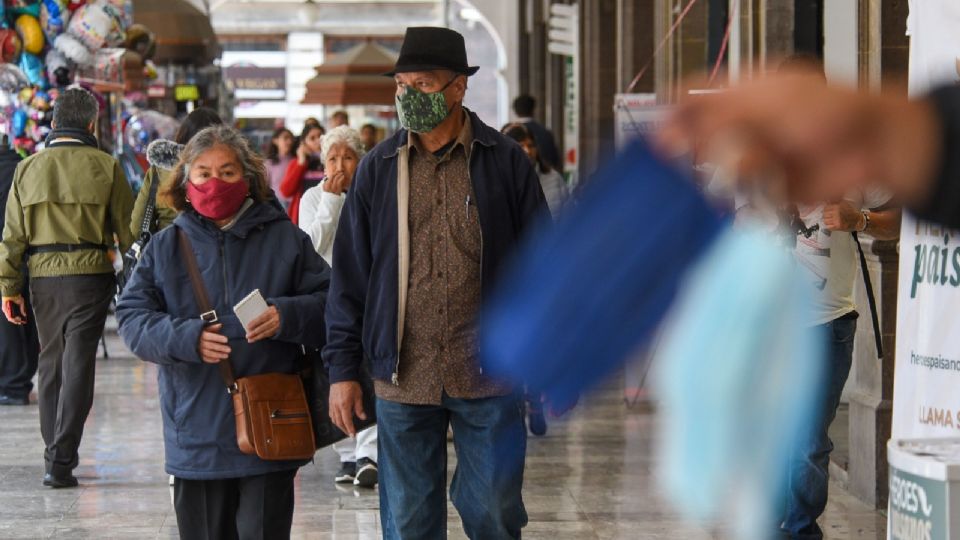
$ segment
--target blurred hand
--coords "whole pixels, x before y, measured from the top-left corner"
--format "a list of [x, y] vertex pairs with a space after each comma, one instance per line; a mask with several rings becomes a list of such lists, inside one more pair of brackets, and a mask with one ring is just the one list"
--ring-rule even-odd
[[331, 385], [329, 397], [329, 412], [331, 420], [338, 428], [350, 437], [357, 436], [353, 421], [354, 414], [364, 421], [367, 417], [363, 409], [362, 390], [359, 383], [354, 381], [346, 381]]
[[339, 171], [328, 177], [322, 184], [324, 191], [335, 194], [342, 194], [348, 189], [349, 181], [344, 171]]
[[863, 230], [865, 219], [861, 211], [848, 202], [844, 201], [837, 203], [829, 204], [824, 207], [823, 214], [823, 221], [826, 228], [831, 231], [850, 232]]
[[[933, 106], [923, 101], [907, 101], [904, 95], [874, 95], [828, 86], [821, 77], [805, 74], [792, 73], [770, 77], [719, 93], [692, 96], [678, 106], [657, 138], [657, 146], [669, 156], [702, 148], [706, 159], [732, 167], [740, 178], [766, 182], [771, 178], [784, 178], [787, 197], [805, 202], [837, 200], [850, 191], [874, 183], [886, 186], [906, 203], [922, 200], [932, 183], [941, 150], [938, 121]], [[725, 151], [726, 155], [710, 156], [718, 150]]]
[[298, 162], [301, 166], [307, 162], [310, 155], [310, 152], [302, 142], [297, 149], [297, 156]]
[[276, 306], [270, 306], [266, 311], [251, 322], [246, 335], [248, 343], [253, 343], [276, 336], [280, 328], [280, 315]]
[[18, 325], [23, 325], [27, 324], [26, 306], [24, 298], [20, 295], [9, 297], [2, 297], [2, 311], [8, 321], [13, 324]]
[[228, 358], [231, 350], [228, 344], [228, 338], [219, 333], [222, 329], [223, 324], [215, 324], [204, 328], [200, 336], [198, 347], [198, 351], [202, 359], [205, 363], [216, 364]]

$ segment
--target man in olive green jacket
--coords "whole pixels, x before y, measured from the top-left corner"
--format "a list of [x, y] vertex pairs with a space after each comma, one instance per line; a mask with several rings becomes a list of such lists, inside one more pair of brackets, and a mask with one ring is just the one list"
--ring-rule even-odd
[[117, 238], [122, 251], [132, 244], [129, 222], [133, 202], [132, 193], [117, 161], [99, 149], [93, 133], [99, 105], [93, 95], [77, 87], [63, 92], [55, 103], [53, 127], [46, 149], [18, 164], [7, 203], [0, 255], [0, 291], [3, 297], [3, 312], [12, 324], [25, 324], [28, 314], [24, 312], [22, 262], [28, 256], [29, 286], [41, 345], [38, 392], [41, 431], [45, 445], [46, 472], [42, 484], [56, 488], [78, 485], [72, 473], [78, 462], [77, 450], [93, 399], [95, 357], [116, 283], [108, 253]]

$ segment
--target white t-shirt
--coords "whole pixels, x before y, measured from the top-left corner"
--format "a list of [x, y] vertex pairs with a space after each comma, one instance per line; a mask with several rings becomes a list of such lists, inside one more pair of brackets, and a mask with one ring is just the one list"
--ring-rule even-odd
[[[799, 215], [810, 235], [798, 234], [794, 254], [797, 261], [820, 294], [814, 308], [814, 316], [813, 325], [825, 324], [855, 310], [856, 306], [853, 297], [854, 285], [859, 257], [854, 239], [849, 232], [830, 232], [823, 223], [823, 213], [824, 205], [818, 206], [798, 206]], [[849, 197], [845, 199], [857, 208], [866, 209], [876, 208], [888, 203], [890, 195], [878, 190], [869, 190], [856, 197]]]

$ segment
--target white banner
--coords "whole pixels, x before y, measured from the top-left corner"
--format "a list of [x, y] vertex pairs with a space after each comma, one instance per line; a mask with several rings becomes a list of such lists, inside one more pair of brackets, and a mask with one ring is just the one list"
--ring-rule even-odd
[[[945, 230], [905, 215], [901, 232], [893, 422], [892, 432], [893, 438], [960, 437], [960, 312], [957, 308], [960, 304], [960, 231]], [[911, 94], [918, 97], [937, 85], [957, 83], [960, 54], [960, 0], [911, 0], [907, 28], [911, 40], [909, 85]]]

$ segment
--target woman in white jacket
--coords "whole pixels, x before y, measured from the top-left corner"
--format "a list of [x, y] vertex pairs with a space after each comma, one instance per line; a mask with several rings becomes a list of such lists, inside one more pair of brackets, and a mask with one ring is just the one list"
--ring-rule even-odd
[[[365, 148], [357, 131], [347, 126], [340, 126], [329, 131], [322, 139], [321, 151], [326, 177], [319, 185], [309, 189], [303, 194], [299, 208], [299, 225], [310, 237], [316, 250], [328, 264], [332, 264], [332, 251], [341, 210], [346, 198], [346, 192], [352, 182], [359, 162], [365, 153]], [[372, 487], [377, 483], [377, 436], [376, 425], [357, 434], [356, 439], [347, 439], [333, 445], [341, 460], [341, 468], [334, 479], [338, 483], [352, 483], [357, 486]]]

